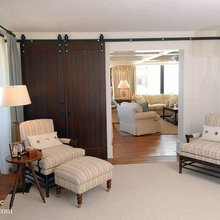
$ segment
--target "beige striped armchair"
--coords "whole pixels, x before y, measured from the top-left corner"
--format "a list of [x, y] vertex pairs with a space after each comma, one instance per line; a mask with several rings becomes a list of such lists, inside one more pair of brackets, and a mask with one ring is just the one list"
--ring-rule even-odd
[[[203, 173], [217, 177], [220, 175], [216, 175], [216, 169], [210, 168], [211, 167], [218, 168], [220, 168], [220, 142], [216, 141], [206, 140], [202, 138], [201, 139], [202, 133], [192, 133], [194, 134], [186, 135], [186, 137], [187, 143], [185, 143], [181, 144], [179, 154], [179, 173], [182, 173], [182, 168], [184, 168], [202, 173]], [[220, 127], [220, 114], [215, 114], [211, 113], [213, 114], [208, 114], [205, 119], [205, 125], [215, 127]], [[210, 166], [208, 168], [205, 166]]]
[[[35, 171], [38, 176], [42, 186], [46, 187], [46, 196], [49, 197], [49, 188], [55, 186], [54, 181], [54, 172], [55, 168], [62, 164], [75, 158], [81, 157], [85, 155], [85, 150], [81, 148], [77, 148], [72, 146], [73, 142], [71, 139], [65, 138], [58, 139], [63, 143], [61, 145], [50, 147], [42, 150], [43, 156], [41, 160], [37, 162], [33, 163]], [[27, 137], [30, 136], [45, 134], [54, 132], [54, 127], [52, 119], [37, 119], [35, 120], [25, 121], [20, 124], [20, 130], [21, 140], [25, 140], [28, 146], [31, 146]], [[31, 182], [31, 179], [28, 175], [27, 177]]]

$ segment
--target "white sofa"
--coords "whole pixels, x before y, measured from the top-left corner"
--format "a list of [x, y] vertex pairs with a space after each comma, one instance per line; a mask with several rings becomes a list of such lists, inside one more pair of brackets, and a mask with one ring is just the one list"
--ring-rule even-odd
[[159, 122], [160, 116], [156, 114], [157, 113], [153, 111], [147, 112], [143, 112], [143, 110], [141, 106], [137, 103], [128, 103], [124, 102], [117, 108], [120, 121], [120, 131], [126, 132], [135, 135], [139, 136], [140, 135], [148, 134], [160, 132], [160, 126]]
[[147, 102], [148, 103], [149, 111], [154, 111], [161, 116], [163, 112], [163, 106], [166, 106], [166, 102], [169, 106], [169, 103], [171, 106], [175, 104], [178, 105], [178, 95], [174, 94], [160, 94], [156, 95], [136, 95], [132, 96], [132, 101], [136, 102], [140, 104]]

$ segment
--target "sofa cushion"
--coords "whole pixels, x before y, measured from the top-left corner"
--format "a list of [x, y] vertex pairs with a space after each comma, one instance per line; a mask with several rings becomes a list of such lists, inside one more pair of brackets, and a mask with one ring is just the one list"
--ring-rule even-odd
[[154, 104], [151, 106], [155, 109], [153, 110], [162, 110], [164, 108], [162, 107], [166, 105], [164, 104]]
[[[57, 166], [75, 158], [81, 157], [85, 155], [85, 150], [81, 148], [75, 148], [68, 145], [63, 145], [60, 145], [48, 148], [42, 150], [43, 156], [39, 163], [39, 164], [42, 169], [49, 169]], [[35, 166], [36, 164], [38, 162], [35, 162]]]
[[144, 97], [141, 95], [134, 95], [132, 98], [132, 100], [140, 104], [144, 103], [145, 101]]
[[203, 157], [210, 158], [217, 160], [220, 160], [220, 143], [218, 142], [209, 141], [200, 139], [195, 139], [197, 140], [194, 140], [189, 143], [185, 143], [181, 145], [180, 152], [181, 155], [192, 154], [190, 155], [195, 155]]
[[154, 111], [155, 110], [155, 106], [157, 105], [154, 105], [148, 104], [149, 111]]
[[163, 100], [163, 96], [161, 95], [151, 95], [150, 98], [150, 104], [153, 104], [164, 103]]
[[163, 102], [164, 104], [168, 103], [169, 104], [170, 99], [171, 95], [169, 94], [163, 94]]

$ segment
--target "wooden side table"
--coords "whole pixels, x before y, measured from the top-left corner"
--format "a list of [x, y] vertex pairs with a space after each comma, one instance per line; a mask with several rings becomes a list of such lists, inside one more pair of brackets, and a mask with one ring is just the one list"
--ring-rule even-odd
[[23, 155], [20, 159], [16, 158], [12, 158], [11, 156], [7, 157], [6, 160], [8, 163], [17, 164], [18, 166], [18, 171], [15, 182], [13, 187], [13, 191], [11, 197], [10, 203], [9, 205], [9, 209], [11, 209], [13, 205], [14, 200], [17, 187], [18, 183], [19, 177], [22, 176], [22, 190], [24, 194], [25, 184], [25, 172], [22, 172], [25, 170], [26, 164], [27, 163], [32, 173], [37, 186], [42, 199], [45, 204], [45, 198], [43, 193], [40, 187], [40, 185], [33, 167], [32, 162], [35, 161], [39, 160], [42, 158], [42, 154], [40, 151], [37, 155], [28, 157], [27, 155]]
[[[173, 124], [178, 125], [178, 108], [175, 107], [175, 108], [163, 106], [163, 113], [162, 117], [164, 121], [165, 118], [172, 123], [175, 123]], [[171, 117], [171, 115], [165, 115], [165, 111], [167, 110], [171, 112], [174, 112], [174, 118]]]

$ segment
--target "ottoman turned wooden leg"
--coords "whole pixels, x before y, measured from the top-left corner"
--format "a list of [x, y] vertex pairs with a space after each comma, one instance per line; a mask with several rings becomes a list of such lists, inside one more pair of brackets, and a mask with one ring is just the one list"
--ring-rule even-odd
[[110, 179], [108, 180], [107, 181], [107, 191], [108, 193], [111, 189], [111, 186], [112, 180]]
[[57, 197], [60, 197], [61, 191], [61, 187], [62, 186], [56, 185], [56, 189]]
[[78, 208], [80, 208], [82, 204], [82, 194], [77, 194], [77, 198]]

